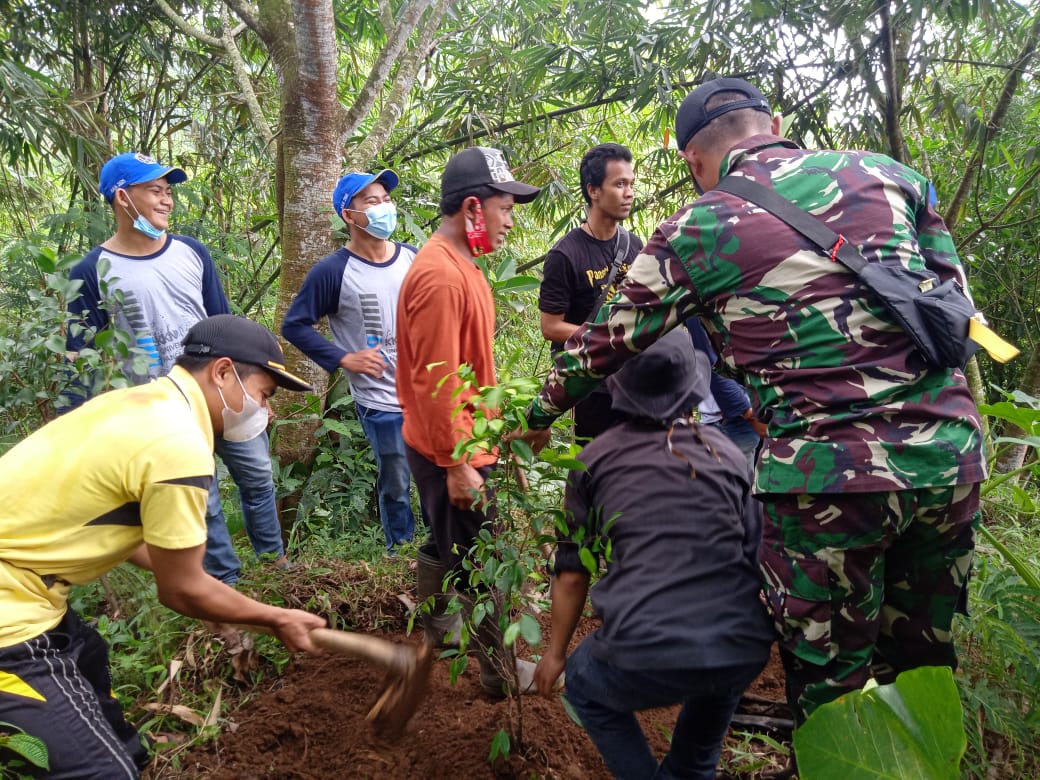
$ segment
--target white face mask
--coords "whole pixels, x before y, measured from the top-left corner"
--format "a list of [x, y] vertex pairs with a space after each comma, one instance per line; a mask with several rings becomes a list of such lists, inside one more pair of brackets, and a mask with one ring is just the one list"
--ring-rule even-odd
[[223, 404], [222, 417], [224, 425], [223, 438], [230, 442], [244, 442], [252, 440], [258, 436], [266, 429], [268, 421], [267, 409], [250, 396], [247, 392], [235, 368], [232, 367], [243, 394], [243, 408], [237, 412], [231, 409], [226, 402], [219, 387], [217, 388]]

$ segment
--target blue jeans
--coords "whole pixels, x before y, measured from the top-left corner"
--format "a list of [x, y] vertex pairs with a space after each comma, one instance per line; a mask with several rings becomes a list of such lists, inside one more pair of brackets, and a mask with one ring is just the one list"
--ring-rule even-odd
[[745, 456], [750, 470], [753, 474], [755, 466], [756, 453], [761, 442], [761, 438], [748, 421], [738, 417], [721, 420], [716, 426], [734, 442]]
[[372, 448], [377, 466], [377, 487], [380, 518], [388, 552], [396, 546], [413, 539], [415, 528], [415, 519], [410, 500], [410, 472], [405, 453], [405, 444], [401, 434], [403, 415], [399, 412], [389, 412], [369, 408], [355, 402], [356, 411], [364, 433]]
[[[277, 559], [285, 554], [276, 505], [268, 436], [266, 432], [248, 442], [230, 442], [215, 436], [215, 452], [223, 461], [239, 490], [245, 529], [254, 551], [258, 557]], [[229, 585], [237, 584], [241, 568], [241, 562], [234, 550], [221, 504], [218, 479], [214, 478], [209, 495], [207, 509], [207, 542], [203, 565], [208, 573]]]
[[[733, 714], [745, 689], [760, 673], [763, 663], [713, 669], [622, 669], [594, 657], [587, 637], [569, 657], [566, 664], [566, 695], [613, 775], [624, 780], [637, 780], [645, 778], [692, 778], [696, 780], [714, 780], [722, 742]], [[674, 727], [670, 749], [659, 765], [655, 759], [634, 713], [640, 710], [668, 706], [681, 702], [683, 706]]]

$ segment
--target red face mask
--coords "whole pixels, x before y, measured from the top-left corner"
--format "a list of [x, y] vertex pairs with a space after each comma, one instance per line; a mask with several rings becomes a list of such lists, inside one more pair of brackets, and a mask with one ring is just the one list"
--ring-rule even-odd
[[479, 257], [493, 251], [486, 228], [481, 205], [478, 199], [474, 198], [475, 206], [475, 216], [472, 220], [467, 216], [465, 220], [467, 242], [474, 257]]

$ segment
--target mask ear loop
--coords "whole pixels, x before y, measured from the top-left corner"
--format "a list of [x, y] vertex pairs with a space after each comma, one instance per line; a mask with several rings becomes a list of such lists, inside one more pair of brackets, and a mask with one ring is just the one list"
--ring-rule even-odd
[[142, 216], [139, 210], [133, 202], [129, 195], [128, 191], [124, 188], [119, 188], [117, 191], [117, 196], [120, 191], [126, 196], [127, 201], [134, 209], [137, 213], [136, 216], [130, 213], [126, 207], [127, 206], [121, 206], [126, 214], [134, 220]]

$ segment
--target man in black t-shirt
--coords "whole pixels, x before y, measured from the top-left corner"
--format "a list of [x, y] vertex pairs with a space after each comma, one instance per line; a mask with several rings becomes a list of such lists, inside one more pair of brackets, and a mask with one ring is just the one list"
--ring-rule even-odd
[[[619, 227], [629, 214], [633, 201], [634, 176], [630, 149], [618, 144], [608, 143], [593, 147], [583, 157], [580, 168], [581, 191], [588, 207], [587, 220], [560, 239], [546, 257], [539, 299], [542, 333], [556, 352], [576, 329], [595, 314], [594, 310], [609, 279], [610, 289], [606, 298], [620, 285], [631, 262], [641, 251], [644, 242]], [[575, 436], [580, 439], [590, 440], [617, 421], [611, 409], [609, 396], [601, 389], [575, 407]], [[616, 272], [611, 277], [611, 268], [618, 253], [624, 253]]]

